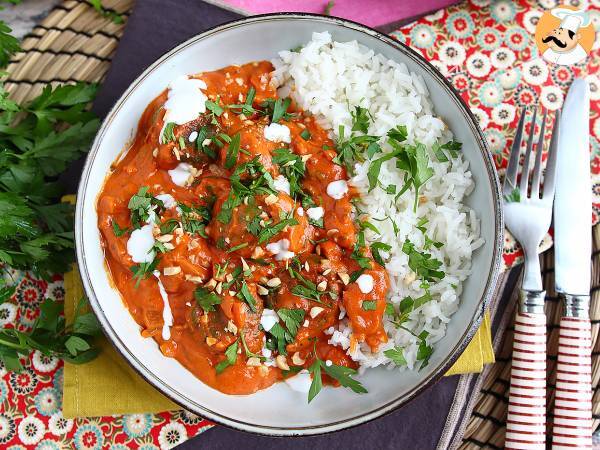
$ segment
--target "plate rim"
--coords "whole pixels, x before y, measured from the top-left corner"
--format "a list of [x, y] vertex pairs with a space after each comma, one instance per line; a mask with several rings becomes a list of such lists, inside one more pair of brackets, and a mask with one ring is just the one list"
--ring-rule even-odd
[[[445, 77], [421, 55], [407, 45], [365, 25], [350, 20], [320, 14], [297, 12], [283, 12], [256, 15], [230, 21], [211, 28], [190, 38], [166, 52], [145, 69], [128, 87], [111, 108], [97, 133], [86, 159], [78, 189], [75, 216], [75, 232], [77, 261], [85, 292], [106, 336], [111, 344], [143, 379], [176, 404], [216, 423], [238, 430], [271, 436], [299, 436], [323, 434], [357, 426], [388, 414], [406, 404], [438, 381], [462, 353], [478, 329], [495, 289], [499, 275], [502, 257], [504, 224], [498, 176], [488, 144], [473, 114], [464, 100]], [[156, 376], [151, 370], [129, 351], [128, 347], [112, 327], [99, 302], [93, 287], [86, 261], [83, 240], [83, 205], [92, 166], [103, 138], [118, 112], [136, 88], [159, 66], [172, 56], [182, 51], [189, 46], [223, 31], [256, 22], [283, 21], [290, 20], [310, 20], [338, 25], [373, 37], [394, 48], [419, 65], [439, 82], [448, 92], [451, 98], [467, 120], [467, 124], [476, 137], [487, 172], [487, 181], [491, 186], [495, 223], [492, 262], [482, 295], [468, 327], [458, 342], [433, 372], [419, 384], [402, 396], [394, 399], [379, 407], [349, 418], [324, 424], [289, 428], [285, 427], [262, 425], [231, 418], [209, 409], [176, 391]]]

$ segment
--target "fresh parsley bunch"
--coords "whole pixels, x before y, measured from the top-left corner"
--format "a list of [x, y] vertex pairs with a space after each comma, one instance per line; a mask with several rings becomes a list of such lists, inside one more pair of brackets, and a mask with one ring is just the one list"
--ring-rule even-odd
[[[62, 312], [63, 304], [46, 298], [40, 307], [40, 315], [29, 332], [20, 331], [15, 328], [0, 328], [0, 360], [8, 370], [18, 371], [23, 368], [19, 357], [25, 357], [33, 350], [37, 350], [47, 356], [56, 357], [75, 364], [85, 363], [95, 358], [100, 350], [93, 346], [93, 341], [101, 332], [98, 321], [92, 312], [85, 311], [85, 299], [81, 300], [77, 306], [74, 319], [72, 324], [67, 325]], [[13, 295], [15, 288], [3, 285], [0, 289], [0, 304], [4, 303]]]
[[0, 262], [17, 269], [32, 270], [40, 276], [47, 277], [52, 273], [65, 272], [73, 258], [73, 206], [59, 201], [63, 193], [56, 177], [66, 169], [68, 163], [78, 158], [87, 150], [98, 128], [99, 122], [95, 115], [85, 108], [94, 97], [98, 86], [94, 84], [79, 83], [52, 88], [49, 84], [38, 97], [26, 104], [18, 104], [10, 99], [0, 83]]

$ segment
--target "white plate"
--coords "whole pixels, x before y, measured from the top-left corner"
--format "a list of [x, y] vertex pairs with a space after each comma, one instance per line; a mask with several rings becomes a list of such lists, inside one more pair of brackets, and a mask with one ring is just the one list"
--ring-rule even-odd
[[[405, 403], [441, 377], [466, 346], [477, 329], [497, 278], [501, 254], [503, 225], [498, 181], [492, 158], [474, 118], [460, 98], [443, 77], [421, 57], [398, 42], [356, 23], [329, 17], [293, 13], [250, 17], [218, 27], [190, 39], [156, 61], [126, 91], [105, 119], [87, 159], [77, 198], [76, 223], [77, 257], [86, 292], [106, 334], [117, 349], [144, 378], [167, 396], [188, 410], [214, 421], [247, 431], [277, 435], [315, 434], [342, 429], [379, 417]], [[437, 343], [428, 367], [418, 372], [401, 372], [382, 369], [370, 369], [360, 378], [370, 393], [359, 395], [347, 389], [326, 387], [309, 406], [305, 394], [294, 392], [282, 382], [249, 396], [231, 396], [223, 394], [203, 384], [175, 360], [162, 355], [154, 340], [141, 338], [140, 329], [124, 306], [119, 293], [112, 285], [106, 271], [97, 223], [96, 200], [110, 166], [135, 133], [139, 118], [147, 105], [177, 76], [218, 69], [228, 65], [274, 58], [278, 51], [295, 47], [310, 40], [313, 31], [329, 31], [336, 41], [355, 40], [391, 59], [405, 63], [410, 69], [424, 78], [437, 114], [443, 118], [463, 146], [463, 152], [470, 165], [477, 186], [467, 201], [481, 219], [481, 231], [486, 244], [476, 251], [473, 260], [474, 274], [465, 282], [460, 308], [453, 316], [445, 338]]]

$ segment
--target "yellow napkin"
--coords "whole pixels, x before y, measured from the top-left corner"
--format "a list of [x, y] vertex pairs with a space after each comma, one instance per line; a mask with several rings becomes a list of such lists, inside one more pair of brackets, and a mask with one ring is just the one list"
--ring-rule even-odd
[[[107, 340], [103, 335], [100, 339], [101, 354], [94, 360], [81, 366], [65, 363], [64, 370], [63, 405], [63, 415], [68, 418], [102, 416], [130, 413], [156, 413], [180, 408], [157, 391], [137, 374]], [[481, 372], [484, 364], [494, 363], [489, 317], [486, 312], [481, 326], [466, 349], [446, 375]], [[68, 321], [72, 320], [75, 305], [84, 294], [79, 272], [75, 269], [65, 275], [65, 313]]]

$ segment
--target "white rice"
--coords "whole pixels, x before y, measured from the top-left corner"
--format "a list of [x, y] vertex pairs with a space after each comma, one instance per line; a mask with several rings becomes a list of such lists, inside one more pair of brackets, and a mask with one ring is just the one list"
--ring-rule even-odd
[[[413, 311], [403, 326], [412, 332], [395, 327], [385, 315], [385, 328], [390, 341], [382, 345], [376, 354], [364, 342], [350, 354], [350, 335], [352, 331], [347, 319], [342, 319], [338, 329], [329, 328], [330, 343], [346, 349], [352, 358], [360, 364], [361, 369], [383, 365], [395, 366], [383, 352], [395, 346], [402, 349], [409, 369], [418, 368], [423, 364], [416, 359], [419, 342], [417, 336], [425, 329], [429, 334], [425, 342], [432, 344], [444, 337], [450, 317], [458, 309], [462, 283], [470, 275], [472, 252], [484, 242], [479, 236], [479, 222], [473, 210], [462, 203], [475, 186], [467, 163], [460, 154], [448, 163], [441, 163], [431, 154], [430, 163], [435, 175], [419, 191], [424, 200], [413, 212], [414, 190], [410, 189], [397, 200], [379, 187], [370, 192], [367, 176], [369, 161], [357, 165], [351, 183], [361, 194], [360, 210], [369, 215], [370, 221], [380, 230], [381, 236], [370, 230], [365, 231], [367, 243], [379, 241], [391, 245], [391, 252], [383, 253], [391, 284], [388, 300], [397, 306], [406, 295], [417, 299], [425, 292], [408, 265], [408, 255], [402, 252], [402, 244], [408, 239], [423, 252], [424, 234], [415, 227], [421, 218], [427, 218], [427, 237], [445, 244], [439, 249], [432, 247], [425, 251], [444, 263], [441, 268], [446, 274], [442, 281], [430, 283], [429, 289], [433, 299]], [[406, 125], [408, 133], [408, 143], [421, 142], [430, 150], [433, 143], [450, 141], [452, 135], [442, 120], [435, 116], [426, 86], [421, 77], [409, 72], [406, 66], [388, 59], [355, 42], [333, 42], [328, 32], [313, 33], [312, 40], [298, 52], [282, 51], [274, 62], [273, 81], [283, 95], [290, 95], [301, 108], [314, 114], [319, 124], [330, 131], [332, 138], [338, 138], [339, 126], [343, 124], [347, 138], [352, 125], [351, 111], [356, 105], [368, 109], [373, 119], [368, 130], [370, 135], [385, 136], [388, 130], [399, 125]], [[383, 164], [379, 179], [383, 185], [396, 184], [401, 188], [404, 172], [396, 168], [393, 160]], [[387, 217], [392, 218], [400, 230], [396, 236], [391, 220], [376, 221]], [[380, 142], [385, 153], [392, 150], [383, 138]]]

